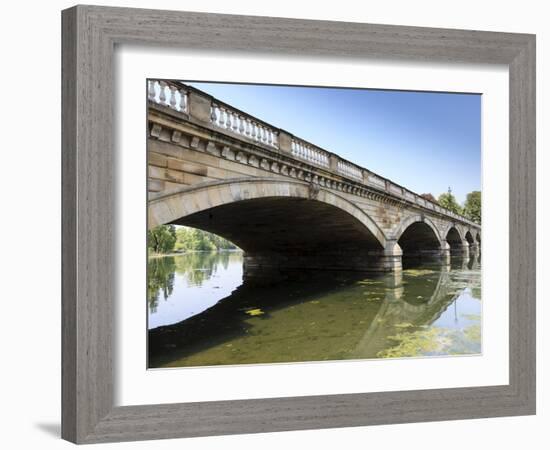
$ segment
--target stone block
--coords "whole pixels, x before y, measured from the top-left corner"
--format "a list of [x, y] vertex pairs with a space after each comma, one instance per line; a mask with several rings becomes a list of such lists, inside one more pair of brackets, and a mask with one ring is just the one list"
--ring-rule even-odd
[[211, 99], [196, 92], [190, 90], [189, 95], [189, 112], [190, 116], [202, 122], [210, 123], [211, 107]]
[[292, 139], [291, 135], [282, 130], [278, 134], [279, 149], [283, 152], [290, 154], [292, 153]]

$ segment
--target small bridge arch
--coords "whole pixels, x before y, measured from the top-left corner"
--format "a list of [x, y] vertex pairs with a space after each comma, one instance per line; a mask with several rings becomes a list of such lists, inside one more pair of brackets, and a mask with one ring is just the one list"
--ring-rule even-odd
[[405, 218], [399, 225], [394, 234], [394, 238], [401, 248], [404, 257], [416, 257], [424, 255], [431, 255], [436, 256], [441, 254], [442, 247], [440, 234], [438, 229], [434, 223], [428, 218], [423, 215], [412, 215]]

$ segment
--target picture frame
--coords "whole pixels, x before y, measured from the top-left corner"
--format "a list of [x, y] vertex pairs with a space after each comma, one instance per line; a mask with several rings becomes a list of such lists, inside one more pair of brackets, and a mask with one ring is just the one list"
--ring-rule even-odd
[[[62, 12], [62, 418], [62, 438], [77, 443], [89, 443], [266, 432], [536, 414], [535, 309], [535, 35], [383, 25], [91, 6], [76, 6]], [[114, 252], [114, 222], [117, 200], [114, 190], [116, 151], [114, 140], [113, 52], [118, 44], [140, 44], [201, 50], [253, 51], [276, 55], [307, 55], [334, 58], [345, 57], [508, 65], [509, 72], [510, 268], [509, 291], [509, 385], [422, 390], [128, 406], [114, 406], [113, 348], [116, 263]]]

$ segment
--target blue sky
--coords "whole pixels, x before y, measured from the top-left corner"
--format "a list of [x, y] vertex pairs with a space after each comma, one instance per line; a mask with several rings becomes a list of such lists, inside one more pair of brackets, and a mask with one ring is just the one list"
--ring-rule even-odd
[[481, 95], [356, 89], [320, 88], [206, 83], [188, 83], [252, 115], [379, 174], [420, 194], [428, 192], [437, 197], [450, 187], [460, 204], [464, 201], [468, 192], [481, 189]]

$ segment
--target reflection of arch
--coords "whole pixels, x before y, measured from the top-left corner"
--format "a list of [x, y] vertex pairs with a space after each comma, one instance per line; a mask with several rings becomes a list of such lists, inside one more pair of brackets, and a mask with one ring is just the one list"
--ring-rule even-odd
[[[315, 203], [325, 206], [323, 210], [330, 209], [334, 214], [334, 208], [341, 213], [340, 218], [351, 227], [358, 230], [358, 224], [373, 237], [379, 247], [383, 249], [386, 245], [386, 237], [384, 233], [372, 219], [363, 211], [352, 203], [335, 193], [322, 189], [313, 189], [309, 184], [298, 181], [281, 180], [270, 178], [241, 178], [237, 179], [202, 183], [153, 197], [148, 203], [149, 229], [162, 224], [173, 223], [184, 218], [209, 211], [215, 211], [214, 208], [228, 206], [233, 204], [243, 206], [245, 202], [263, 199], [267, 201], [276, 200], [285, 204], [284, 199], [307, 200], [311, 202], [299, 204], [303, 206]], [[320, 224], [324, 224], [324, 216], [310, 218]]]
[[[371, 321], [366, 331], [353, 351], [353, 356], [357, 358], [364, 358], [368, 355], [374, 355], [384, 348], [380, 345], [386, 341], [387, 336], [395, 333], [395, 323], [407, 323], [414, 326], [430, 324], [436, 321], [456, 299], [460, 294], [456, 292], [456, 287], [449, 283], [449, 273], [443, 271], [438, 274], [438, 279], [428, 284], [433, 290], [431, 294], [419, 302], [412, 302], [398, 298], [393, 294], [394, 290], [386, 288], [386, 296], [376, 315]], [[405, 284], [405, 293], [407, 286]]]
[[394, 234], [394, 239], [399, 240], [407, 228], [411, 225], [415, 223], [424, 223], [430, 227], [434, 233], [438, 241], [441, 241], [441, 237], [440, 237], [438, 229], [430, 219], [422, 215], [415, 215], [407, 217], [403, 220], [399, 226]]

